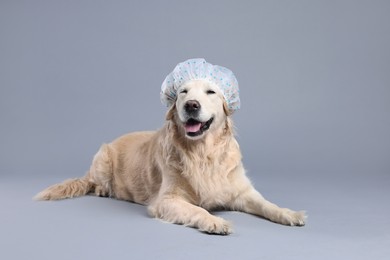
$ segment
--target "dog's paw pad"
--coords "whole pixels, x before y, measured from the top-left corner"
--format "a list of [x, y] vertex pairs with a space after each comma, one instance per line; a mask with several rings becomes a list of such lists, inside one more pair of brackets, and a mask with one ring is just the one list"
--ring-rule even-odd
[[302, 211], [296, 212], [288, 209], [284, 209], [284, 212], [282, 216], [282, 219], [281, 223], [286, 225], [295, 226], [304, 226], [307, 216], [306, 216], [304, 211]]
[[217, 217], [213, 217], [213, 218], [207, 221], [203, 221], [205, 222], [198, 228], [202, 231], [210, 234], [227, 235], [231, 234], [233, 232], [232, 228], [231, 223], [221, 218]]

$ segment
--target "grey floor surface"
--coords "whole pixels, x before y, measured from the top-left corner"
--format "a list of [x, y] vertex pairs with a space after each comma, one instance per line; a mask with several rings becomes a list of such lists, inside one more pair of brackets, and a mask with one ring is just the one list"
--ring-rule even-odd
[[[42, 0], [0, 0], [0, 260], [125, 259], [362, 259], [376, 260], [390, 259], [390, 72], [390, 1], [368, 0], [307, 1], [229, 0], [112, 1], [98, 0], [68, 1]], [[99, 146], [127, 132], [158, 129], [163, 123], [166, 110], [159, 102], [160, 85], [176, 64], [190, 58], [203, 58], [207, 61], [232, 69], [240, 85], [241, 110], [234, 115], [245, 167], [256, 188], [267, 198], [283, 207], [307, 211], [309, 217], [305, 228], [286, 227], [246, 214], [235, 212], [215, 212], [233, 223], [235, 232], [229, 236], [215, 236], [203, 234], [194, 229], [163, 223], [147, 216], [145, 207], [121, 201], [91, 196], [56, 202], [34, 202], [31, 198], [43, 188], [65, 179], [82, 176]]]
[[194, 229], [162, 222], [148, 217], [144, 206], [116, 200], [89, 196], [80, 198], [55, 202], [32, 202], [31, 197], [39, 190], [62, 179], [61, 177], [45, 178], [3, 178], [0, 183], [0, 203], [2, 210], [0, 217], [1, 228], [0, 237], [1, 248], [0, 259], [172, 259], [387, 259], [390, 252], [390, 210], [388, 204], [390, 179], [388, 175], [365, 176], [352, 176], [342, 181], [335, 176], [326, 176], [311, 178], [307, 176], [298, 176], [293, 180], [283, 180], [283, 176], [265, 176], [253, 178], [256, 187], [267, 197], [278, 204], [296, 209], [306, 209], [309, 216], [306, 227], [285, 227], [247, 214], [236, 212], [216, 212], [216, 214], [233, 222], [235, 232], [229, 236], [219, 236], [203, 234]]

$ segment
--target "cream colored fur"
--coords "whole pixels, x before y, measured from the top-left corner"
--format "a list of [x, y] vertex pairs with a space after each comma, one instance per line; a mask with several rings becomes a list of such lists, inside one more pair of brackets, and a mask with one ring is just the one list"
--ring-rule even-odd
[[[36, 195], [35, 200], [56, 200], [85, 195], [91, 193], [100, 196], [107, 196], [146, 205], [151, 216], [170, 222], [195, 227], [204, 232], [224, 235], [232, 232], [231, 223], [208, 212], [214, 209], [222, 209], [242, 211], [263, 217], [280, 224], [303, 226], [305, 219], [304, 212], [297, 212], [279, 207], [263, 198], [254, 188], [246, 176], [242, 163], [239, 146], [233, 134], [233, 124], [221, 93], [216, 86], [201, 79], [187, 83], [177, 91], [180, 93], [184, 88], [187, 92], [179, 94], [177, 100], [167, 113], [167, 122], [158, 132], [142, 132], [127, 134], [108, 144], [104, 144], [94, 157], [91, 167], [85, 177], [66, 181], [48, 188]], [[213, 116], [214, 120], [209, 129], [196, 138], [187, 136], [183, 124], [189, 117], [184, 108], [188, 100], [199, 100], [201, 108], [198, 119], [205, 122]], [[212, 90], [217, 93], [207, 94], [207, 90]]]

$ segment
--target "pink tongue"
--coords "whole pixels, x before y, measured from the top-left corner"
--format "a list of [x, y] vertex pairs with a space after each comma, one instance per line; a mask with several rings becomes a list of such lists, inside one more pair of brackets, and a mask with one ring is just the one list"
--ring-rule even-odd
[[185, 125], [185, 129], [188, 134], [188, 132], [192, 133], [197, 132], [199, 131], [201, 127], [201, 123], [196, 123], [198, 124], [187, 124]]

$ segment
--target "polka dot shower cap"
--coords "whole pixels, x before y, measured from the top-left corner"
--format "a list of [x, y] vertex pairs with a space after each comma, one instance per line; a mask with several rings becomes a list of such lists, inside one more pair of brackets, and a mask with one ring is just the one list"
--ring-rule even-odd
[[208, 63], [204, 59], [201, 58], [197, 59], [190, 59], [177, 65], [173, 71], [167, 76], [162, 85], [160, 96], [162, 103], [169, 107], [175, 103], [177, 96], [177, 91], [180, 86], [186, 82], [193, 80], [203, 79], [215, 83], [221, 91], [229, 108], [230, 112], [234, 112], [240, 108], [239, 90], [238, 83], [232, 71], [226, 68]]

